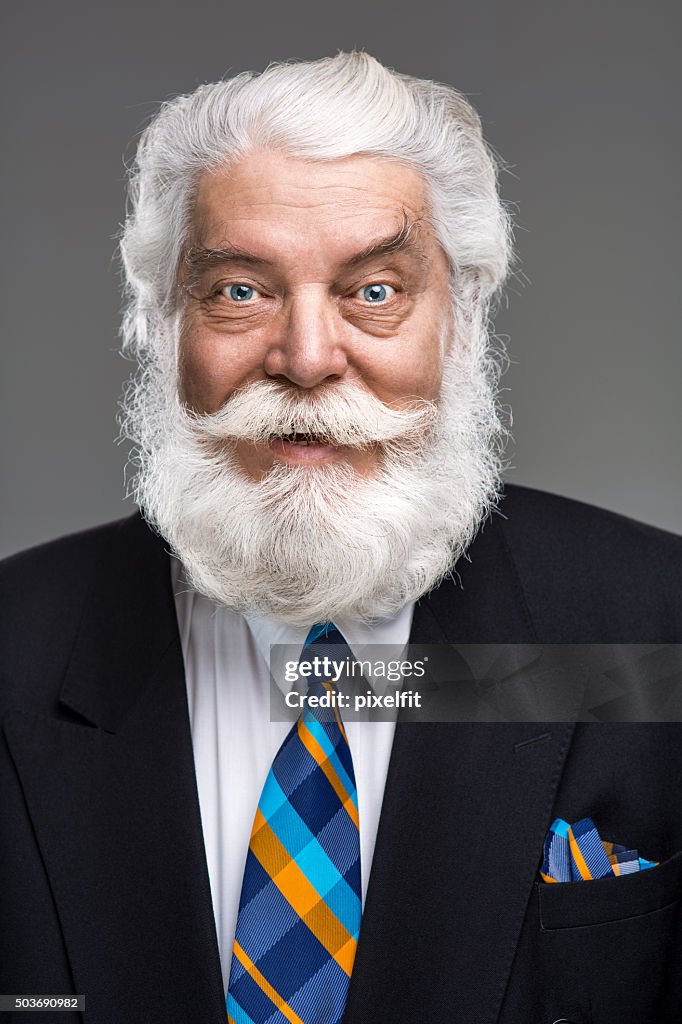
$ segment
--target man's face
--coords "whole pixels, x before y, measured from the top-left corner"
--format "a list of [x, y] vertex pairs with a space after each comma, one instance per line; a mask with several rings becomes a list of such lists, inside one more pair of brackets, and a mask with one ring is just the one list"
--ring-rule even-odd
[[[394, 162], [359, 156], [324, 164], [255, 151], [232, 168], [201, 177], [179, 281], [181, 299], [177, 370], [164, 346], [125, 396], [126, 429], [137, 444], [136, 499], [182, 563], [188, 582], [199, 592], [229, 608], [265, 615], [302, 627], [317, 621], [389, 617], [437, 583], [464, 551], [495, 497], [500, 471], [496, 442], [501, 430], [495, 402], [496, 377], [476, 308], [462, 309], [456, 336], [447, 262], [428, 224], [425, 190], [418, 174]], [[175, 324], [167, 322], [159, 339], [166, 342]]]
[[[447, 261], [426, 220], [426, 196], [419, 174], [396, 163], [360, 155], [327, 163], [315, 163], [273, 152], [253, 152], [228, 170], [202, 176], [190, 231], [190, 242], [180, 279], [184, 296], [179, 351], [179, 385], [182, 402], [198, 413], [214, 413], [238, 390], [265, 379], [291, 383], [293, 390], [312, 395], [343, 381], [355, 384], [392, 408], [400, 409], [418, 399], [436, 400], [440, 391], [442, 363], [441, 340], [450, 309]], [[294, 436], [258, 443], [238, 440], [235, 455], [238, 466], [256, 481], [278, 463], [300, 466], [349, 462], [361, 475], [371, 475], [380, 456], [378, 446], [362, 448], [300, 442], [304, 439]]]

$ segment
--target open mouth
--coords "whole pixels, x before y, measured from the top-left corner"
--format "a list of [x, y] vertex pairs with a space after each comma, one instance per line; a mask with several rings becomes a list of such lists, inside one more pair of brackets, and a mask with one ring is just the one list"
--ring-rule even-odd
[[345, 449], [331, 441], [328, 437], [318, 434], [312, 434], [296, 432], [283, 435], [278, 435], [271, 437], [269, 445], [270, 449], [276, 457], [293, 463], [320, 463], [337, 460], [343, 457]]
[[273, 438], [273, 440], [280, 440], [288, 444], [300, 446], [318, 446], [316, 445], [327, 446], [334, 444], [329, 439], [321, 435], [317, 435], [301, 433], [292, 433]]

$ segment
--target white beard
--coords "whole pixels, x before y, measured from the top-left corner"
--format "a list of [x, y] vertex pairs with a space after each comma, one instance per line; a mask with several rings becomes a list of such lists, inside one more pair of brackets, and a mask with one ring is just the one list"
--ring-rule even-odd
[[[174, 371], [151, 365], [133, 384], [123, 402], [123, 430], [138, 446], [131, 490], [149, 523], [161, 533], [183, 564], [189, 583], [199, 592], [229, 608], [275, 618], [300, 627], [341, 617], [369, 621], [393, 614], [437, 585], [467, 548], [497, 498], [500, 485], [502, 428], [495, 403], [497, 371], [481, 340], [478, 345], [449, 345], [439, 403], [424, 403], [396, 412], [350, 382], [330, 385], [314, 397], [278, 381], [264, 381], [232, 396], [219, 412], [199, 417], [187, 412], [178, 400]], [[361, 476], [348, 463], [317, 466], [275, 464], [259, 483], [245, 476], [230, 452], [236, 437], [259, 440], [296, 431], [329, 435], [336, 443], [380, 446], [379, 466], [370, 476]]]

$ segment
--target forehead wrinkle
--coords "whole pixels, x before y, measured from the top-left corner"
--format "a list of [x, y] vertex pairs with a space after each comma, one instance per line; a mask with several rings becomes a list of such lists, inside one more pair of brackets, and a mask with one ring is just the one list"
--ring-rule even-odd
[[[377, 198], [389, 201], [399, 201], [400, 193], [414, 192], [413, 200], [416, 206], [424, 199], [424, 181], [418, 173], [401, 165], [400, 169], [409, 171], [414, 175], [416, 188], [405, 182], [396, 183], [390, 174], [382, 177], [375, 187], [354, 169], [339, 167], [345, 159], [321, 162], [315, 166], [324, 171], [332, 168], [336, 176], [335, 180], [321, 180], [315, 176], [306, 175], [306, 166], [310, 161], [294, 158], [293, 163], [298, 165], [293, 176], [287, 175], [287, 169], [273, 181], [267, 173], [259, 174], [260, 168], [243, 180], [240, 174], [207, 174], [201, 178], [197, 192], [198, 205], [208, 190], [209, 195], [228, 186], [233, 201], [243, 201], [245, 196], [252, 205], [272, 204], [279, 206], [299, 206], [303, 208], [316, 205], [317, 194], [334, 193], [333, 202], [354, 201], [356, 193], [365, 196], [375, 194]], [[267, 198], [262, 198], [263, 191], [269, 192]], [[351, 158], [365, 161], [363, 157]]]
[[[341, 266], [351, 268], [363, 263], [399, 252], [404, 252], [415, 256], [420, 263], [424, 264], [428, 263], [428, 257], [421, 243], [416, 236], [415, 230], [420, 222], [420, 217], [411, 221], [403, 208], [403, 221], [400, 228], [391, 235], [374, 239], [361, 250], [341, 261]], [[228, 239], [213, 247], [208, 247], [201, 244], [190, 246], [182, 260], [192, 274], [200, 274], [203, 270], [227, 263], [239, 263], [264, 267], [273, 266], [276, 262], [232, 244]]]

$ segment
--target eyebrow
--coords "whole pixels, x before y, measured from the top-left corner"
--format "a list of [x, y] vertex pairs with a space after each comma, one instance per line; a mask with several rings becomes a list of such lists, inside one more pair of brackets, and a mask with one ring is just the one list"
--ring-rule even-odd
[[[398, 231], [389, 236], [377, 239], [368, 244], [365, 248], [349, 257], [343, 264], [344, 268], [351, 268], [371, 260], [403, 251], [414, 254], [420, 262], [427, 263], [426, 251], [416, 237], [415, 228], [420, 222], [419, 218], [410, 220], [403, 209], [403, 222]], [[226, 242], [215, 248], [198, 245], [190, 247], [184, 255], [183, 263], [189, 269], [190, 287], [203, 272], [226, 263], [239, 263], [255, 267], [271, 265], [271, 261]]]
[[346, 266], [353, 266], [380, 257], [403, 251], [411, 251], [424, 263], [427, 259], [426, 254], [415, 234], [415, 228], [420, 222], [419, 218], [410, 221], [405, 210], [403, 210], [403, 222], [399, 230], [391, 236], [379, 239], [371, 243], [364, 249], [344, 262]]

